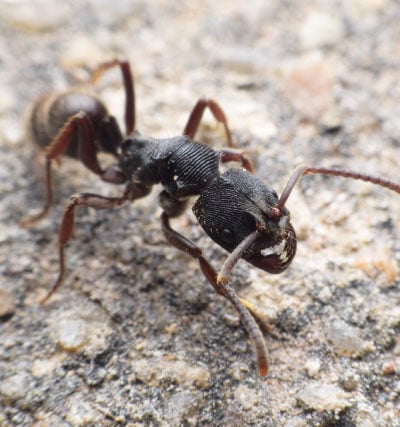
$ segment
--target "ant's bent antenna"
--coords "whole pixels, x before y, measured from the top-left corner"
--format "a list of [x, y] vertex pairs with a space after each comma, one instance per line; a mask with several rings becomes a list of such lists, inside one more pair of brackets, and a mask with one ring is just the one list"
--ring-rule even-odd
[[276, 206], [279, 210], [283, 208], [291, 193], [294, 187], [302, 176], [309, 174], [317, 174], [333, 176], [337, 176], [370, 182], [400, 194], [400, 185], [392, 181], [385, 179], [365, 174], [358, 173], [345, 170], [330, 168], [323, 168], [309, 167], [305, 165], [298, 165], [292, 173], [280, 197]]

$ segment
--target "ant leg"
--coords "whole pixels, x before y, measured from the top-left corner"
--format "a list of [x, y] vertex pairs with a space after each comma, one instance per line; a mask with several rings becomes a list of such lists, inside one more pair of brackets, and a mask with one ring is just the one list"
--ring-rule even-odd
[[99, 175], [103, 175], [103, 171], [100, 166], [97, 158], [97, 154], [92, 127], [90, 120], [86, 113], [81, 111], [70, 118], [62, 128], [50, 144], [45, 150], [46, 164], [46, 187], [47, 191], [46, 202], [41, 212], [30, 218], [24, 219], [20, 222], [22, 226], [26, 226], [44, 217], [51, 208], [53, 201], [53, 184], [52, 169], [51, 165], [53, 160], [58, 158], [66, 149], [71, 142], [78, 136], [79, 142], [78, 157], [88, 169]]
[[[187, 201], [174, 199], [169, 193], [164, 190], [159, 194], [159, 203], [164, 212], [165, 218], [163, 221], [167, 221], [163, 229], [164, 233], [168, 233], [167, 240], [177, 248], [186, 252], [187, 248], [191, 247], [189, 254], [195, 258], [203, 253], [194, 244], [183, 236], [179, 235], [180, 236], [179, 240], [183, 245], [182, 247], [178, 246], [179, 242], [170, 240], [168, 236], [172, 239], [173, 238], [172, 233], [179, 234], [170, 228], [168, 218], [176, 217], [182, 214], [187, 205]], [[243, 251], [242, 247], [246, 248], [249, 242], [247, 241], [239, 246], [228, 258], [225, 262], [219, 274], [218, 275], [208, 262], [204, 259], [200, 262], [204, 264], [205, 272], [203, 269], [203, 272], [207, 278], [214, 287], [218, 294], [222, 294], [221, 289], [215, 288], [222, 279], [224, 277], [228, 275], [240, 257]], [[239, 298], [241, 301], [251, 313], [263, 331], [271, 332], [271, 328], [264, 314], [262, 314], [259, 310], [246, 300]], [[236, 257], [232, 264], [232, 257], [235, 257]], [[240, 251], [239, 255], [236, 254]]]
[[20, 227], [27, 227], [45, 217], [49, 211], [53, 203], [53, 180], [51, 166], [51, 162], [47, 158], [45, 167], [46, 173], [46, 201], [44, 206], [40, 212], [32, 216], [23, 218], [19, 221]]
[[71, 200], [65, 209], [62, 220], [59, 233], [59, 273], [55, 282], [44, 298], [40, 299], [41, 304], [45, 303], [58, 288], [62, 284], [65, 274], [65, 263], [66, 259], [65, 250], [65, 246], [72, 237], [75, 214], [75, 207], [80, 206], [91, 207], [97, 210], [115, 208], [128, 201], [132, 201], [145, 196], [151, 191], [151, 187], [131, 182], [127, 183], [124, 193], [121, 197], [105, 197], [100, 195], [88, 193], [80, 193], [69, 196]]
[[199, 261], [202, 272], [218, 294], [224, 296], [234, 307], [237, 311], [254, 345], [256, 354], [258, 368], [261, 376], [267, 376], [269, 364], [268, 359], [268, 354], [262, 334], [255, 320], [259, 321], [263, 321], [262, 316], [260, 317], [258, 311], [253, 311], [252, 305], [246, 301], [238, 297], [230, 285], [227, 276], [240, 257], [244, 250], [254, 241], [257, 236], [257, 231], [251, 234], [233, 251], [224, 264], [219, 274], [218, 274], [207, 260], [203, 257], [201, 249], [196, 246], [193, 242], [171, 228], [168, 216], [164, 211], [161, 218], [162, 222], [162, 229], [167, 241], [178, 249], [188, 254]]
[[208, 107], [216, 120], [218, 122], [223, 124], [225, 130], [227, 142], [229, 147], [234, 147], [230, 130], [229, 131], [228, 122], [226, 116], [223, 110], [217, 102], [212, 99], [202, 98], [197, 101], [191, 112], [183, 132], [183, 135], [187, 135], [189, 138], [193, 139], [198, 129], [201, 120], [205, 110]]
[[242, 150], [240, 150], [232, 148], [226, 148], [218, 151], [221, 153], [221, 162], [223, 163], [232, 161], [239, 162], [241, 163], [243, 168], [247, 170], [248, 172], [253, 173], [254, 171], [253, 165], [251, 161], [245, 154]]
[[188, 136], [193, 140], [205, 110], [208, 107], [216, 120], [224, 125], [228, 146], [231, 148], [220, 150], [221, 156], [221, 162], [237, 161], [241, 163], [243, 168], [252, 173], [254, 170], [252, 163], [246, 156], [243, 151], [235, 149], [232, 140], [231, 133], [229, 129], [226, 116], [223, 110], [215, 100], [202, 98], [198, 101], [193, 108], [186, 125], [183, 134]]
[[135, 122], [136, 118], [135, 107], [135, 98], [134, 81], [133, 74], [131, 70], [130, 65], [128, 61], [121, 61], [116, 59], [111, 61], [105, 62], [99, 65], [93, 73], [90, 81], [94, 84], [103, 73], [109, 69], [119, 65], [120, 70], [121, 70], [124, 87], [125, 95], [125, 117], [126, 135], [130, 135], [135, 129]]
[[[254, 241], [257, 238], [258, 230], [257, 228], [255, 231], [248, 236], [233, 250], [225, 261], [219, 272], [217, 276], [217, 282], [221, 283], [228, 283], [228, 277], [231, 271], [243, 254]], [[242, 303], [250, 312], [263, 331], [270, 333], [272, 332], [272, 327], [267, 320], [265, 316], [259, 309], [255, 307], [245, 299], [239, 298]]]

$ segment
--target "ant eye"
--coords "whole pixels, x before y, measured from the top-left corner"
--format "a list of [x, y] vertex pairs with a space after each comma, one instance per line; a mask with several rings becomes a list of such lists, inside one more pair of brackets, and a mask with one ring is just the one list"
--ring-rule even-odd
[[221, 232], [221, 237], [225, 242], [229, 243], [233, 241], [234, 239], [234, 233], [229, 229], [223, 229]]

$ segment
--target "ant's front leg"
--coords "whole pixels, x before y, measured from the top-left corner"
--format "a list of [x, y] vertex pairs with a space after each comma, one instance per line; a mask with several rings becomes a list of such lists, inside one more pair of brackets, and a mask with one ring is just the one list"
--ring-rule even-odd
[[202, 98], [197, 101], [191, 112], [186, 125], [184, 129], [183, 134], [193, 139], [197, 131], [201, 121], [203, 115], [206, 108], [209, 108], [216, 121], [223, 124], [226, 133], [227, 143], [229, 147], [234, 147], [230, 130], [228, 126], [228, 122], [225, 114], [221, 106], [213, 99]]
[[[204, 257], [200, 248], [184, 236], [172, 229], [169, 222], [169, 216], [164, 211], [161, 218], [162, 222], [162, 229], [167, 241], [178, 249], [197, 259], [204, 275], [217, 292], [231, 302], [237, 311], [254, 345], [256, 353], [258, 369], [262, 377], [267, 375], [269, 363], [268, 358], [268, 354], [263, 336], [255, 320], [262, 324], [265, 322], [264, 318], [257, 309], [254, 309], [252, 305], [246, 301], [238, 297], [230, 285], [227, 277], [230, 271], [241, 255], [242, 247], [235, 251], [230, 255], [219, 273], [217, 273], [208, 261]], [[256, 238], [256, 233], [252, 233], [243, 245], [248, 245]]]
[[41, 304], [45, 303], [58, 288], [62, 284], [65, 274], [65, 264], [66, 258], [65, 251], [65, 247], [72, 236], [75, 216], [75, 207], [80, 206], [90, 207], [98, 210], [115, 208], [128, 201], [132, 201], [136, 199], [141, 198], [149, 194], [151, 187], [146, 186], [128, 181], [124, 193], [121, 197], [107, 197], [95, 194], [87, 193], [80, 193], [69, 196], [71, 200], [65, 209], [62, 220], [59, 233], [59, 273], [57, 279], [52, 287], [45, 296], [40, 301]]

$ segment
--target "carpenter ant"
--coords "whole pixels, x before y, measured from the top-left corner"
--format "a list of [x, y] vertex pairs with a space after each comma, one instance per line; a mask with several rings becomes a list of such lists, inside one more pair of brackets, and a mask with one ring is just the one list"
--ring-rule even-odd
[[[193, 140], [204, 110], [208, 105], [217, 120], [223, 123], [230, 141], [230, 134], [224, 113], [215, 101], [200, 100], [193, 109], [182, 136], [158, 140], [140, 135], [135, 129], [133, 83], [127, 63], [113, 62], [123, 69], [127, 99], [131, 99], [131, 107], [127, 108], [127, 116], [131, 117], [128, 128], [128, 135], [121, 144], [120, 138], [106, 139], [108, 151], [117, 156], [118, 162], [112, 167], [109, 182], [125, 183], [125, 189], [121, 197], [109, 197], [88, 193], [80, 193], [72, 195], [63, 215], [59, 236], [59, 274], [54, 284], [42, 301], [46, 301], [62, 283], [65, 275], [65, 248], [72, 235], [76, 206], [84, 206], [99, 209], [114, 208], [123, 204], [148, 195], [155, 184], [161, 184], [162, 190], [158, 199], [162, 210], [161, 219], [162, 229], [166, 239], [170, 244], [197, 260], [204, 275], [218, 294], [222, 295], [234, 306], [254, 344], [259, 374], [266, 377], [269, 368], [268, 353], [260, 327], [268, 329], [263, 315], [248, 302], [238, 297], [230, 285], [228, 277], [240, 258], [265, 271], [275, 274], [283, 272], [293, 260], [296, 250], [296, 235], [290, 220], [290, 214], [285, 205], [295, 185], [303, 175], [314, 174], [337, 176], [370, 182], [396, 192], [400, 194], [400, 184], [373, 176], [338, 169], [298, 166], [291, 175], [280, 196], [252, 173], [251, 163], [241, 151], [232, 148], [216, 150]], [[230, 253], [219, 272], [215, 270], [193, 242], [170, 227], [170, 219], [182, 214], [191, 196], [197, 196], [193, 211], [199, 223], [211, 239]], [[86, 166], [97, 164], [96, 152], [87, 119], [80, 119], [86, 113], [78, 113], [78, 117], [68, 121], [61, 134], [51, 144], [47, 152], [48, 163], [72, 144], [69, 134], [76, 128], [80, 128], [79, 157]], [[230, 161], [241, 162], [242, 169], [230, 169], [220, 174], [219, 164]], [[103, 178], [107, 173], [96, 172]], [[101, 70], [110, 67], [106, 64]]]
[[[115, 184], [122, 184], [126, 182], [126, 177], [119, 169], [112, 166], [102, 170], [96, 154], [101, 151], [112, 155], [118, 159], [120, 146], [124, 138], [114, 116], [109, 114], [105, 105], [98, 97], [81, 88], [75, 88], [59, 93], [50, 93], [40, 98], [31, 109], [28, 118], [28, 132], [30, 137], [37, 146], [45, 148], [46, 169], [46, 188], [47, 192], [46, 203], [40, 212], [29, 218], [24, 218], [20, 225], [27, 226], [43, 218], [49, 211], [53, 203], [52, 162], [62, 154], [79, 160], [90, 170], [99, 176], [103, 181]], [[95, 83], [106, 70], [118, 66], [121, 71], [125, 93], [125, 121], [126, 135], [131, 135], [135, 129], [135, 97], [133, 79], [129, 63], [125, 61], [114, 60], [100, 65], [92, 75], [91, 82]], [[191, 119], [185, 128], [184, 135], [193, 136], [201, 120], [204, 111], [208, 106], [216, 119], [224, 125], [229, 147], [233, 147], [232, 140], [225, 115], [217, 103], [212, 100], [203, 99], [198, 101], [193, 111]]]

